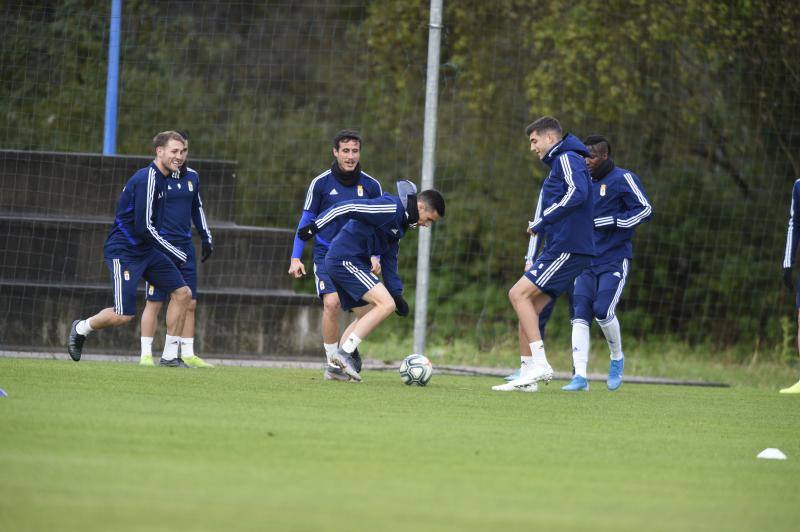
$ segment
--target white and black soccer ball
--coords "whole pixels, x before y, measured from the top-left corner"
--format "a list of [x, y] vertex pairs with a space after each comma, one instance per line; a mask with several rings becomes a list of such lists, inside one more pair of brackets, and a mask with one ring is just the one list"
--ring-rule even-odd
[[432, 375], [432, 365], [428, 358], [419, 354], [412, 354], [405, 358], [400, 365], [399, 371], [402, 381], [407, 385], [425, 386], [429, 382]]

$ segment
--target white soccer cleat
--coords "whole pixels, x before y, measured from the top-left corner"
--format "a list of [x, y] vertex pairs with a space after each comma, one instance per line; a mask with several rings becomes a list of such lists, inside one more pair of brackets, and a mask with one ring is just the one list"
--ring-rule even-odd
[[553, 377], [553, 368], [549, 365], [544, 366], [538, 365], [528, 367], [524, 370], [519, 378], [509, 383], [511, 385], [517, 386], [517, 387], [536, 383], [542, 381], [549, 384]]
[[530, 392], [538, 392], [538, 384], [534, 382], [534, 383], [517, 386], [515, 386], [512, 382], [508, 382], [503, 384], [493, 386], [492, 389], [494, 391], [507, 391]]

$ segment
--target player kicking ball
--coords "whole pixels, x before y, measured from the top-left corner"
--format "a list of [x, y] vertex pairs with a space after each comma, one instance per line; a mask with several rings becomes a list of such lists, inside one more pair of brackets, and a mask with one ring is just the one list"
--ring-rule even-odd
[[[415, 185], [409, 181], [398, 181], [398, 196], [385, 193], [377, 198], [338, 203], [324, 211], [312, 222], [298, 229], [298, 237], [307, 241], [331, 223], [344, 224], [330, 245], [325, 258], [325, 266], [338, 292], [343, 310], [353, 310], [358, 319], [345, 332], [346, 338], [330, 361], [355, 381], [362, 381], [352, 356], [359, 344], [382, 322], [394, 312], [401, 316], [408, 316], [409, 306], [402, 296], [403, 285], [398, 273], [399, 242], [410, 227], [427, 227], [445, 215], [445, 200], [437, 190], [429, 189], [417, 194]], [[384, 284], [371, 271], [371, 255], [380, 255]]]
[[519, 378], [491, 388], [496, 391], [515, 391], [532, 392], [537, 390], [539, 381], [549, 382], [553, 376], [553, 370], [547, 359], [540, 331], [541, 317], [548, 305], [571, 287], [579, 273], [589, 265], [594, 255], [591, 190], [590, 177], [584, 158], [590, 154], [585, 146], [574, 135], [564, 135], [558, 121], [551, 117], [541, 117], [526, 128], [531, 148], [551, 170], [542, 187], [535, 219], [529, 223], [528, 232], [532, 234], [546, 234], [546, 241], [543, 251], [509, 292], [509, 297], [530, 348], [531, 356], [522, 356]]

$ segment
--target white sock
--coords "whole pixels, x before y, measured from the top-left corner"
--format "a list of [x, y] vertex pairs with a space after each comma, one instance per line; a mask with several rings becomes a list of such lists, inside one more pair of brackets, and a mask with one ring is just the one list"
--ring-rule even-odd
[[323, 343], [325, 353], [328, 364], [330, 365], [330, 360], [333, 355], [338, 351], [338, 343], [333, 343], [329, 344], [327, 343]]
[[533, 357], [531, 356], [525, 356], [521, 355], [520, 357], [521, 363], [521, 367], [524, 368], [531, 367], [533, 364]]
[[572, 338], [573, 352], [572, 350], [573, 364], [576, 375], [586, 378], [590, 343], [590, 330], [589, 326], [583, 323], [573, 323], [572, 330]]
[[533, 365], [540, 366], [549, 366], [545, 353], [543, 341], [539, 340], [539, 341], [530, 342], [529, 346], [530, 345], [532, 356]]
[[362, 340], [355, 333], [351, 333], [351, 334], [343, 344], [342, 348], [347, 354], [352, 354], [354, 350], [358, 347]]
[[94, 331], [89, 322], [89, 318], [80, 321], [76, 326], [77, 333], [86, 336], [91, 332]]
[[622, 350], [620, 325], [615, 315], [612, 320], [604, 325], [600, 325], [605, 336], [610, 350], [610, 358], [613, 360], [619, 360], [623, 358], [623, 354]]
[[182, 358], [186, 358], [195, 356], [193, 348], [194, 341], [193, 338], [180, 338], [180, 352]]
[[180, 343], [180, 337], [176, 336], [166, 335], [163, 353], [161, 358], [165, 360], [173, 360], [178, 357], [178, 351]]
[[146, 337], [142, 336], [140, 339], [141, 343], [141, 357], [148, 356], [152, 356], [152, 346], [154, 338], [152, 337]]

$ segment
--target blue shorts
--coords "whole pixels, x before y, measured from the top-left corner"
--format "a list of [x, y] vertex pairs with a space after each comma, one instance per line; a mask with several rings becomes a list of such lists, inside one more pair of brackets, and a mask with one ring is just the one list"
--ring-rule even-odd
[[625, 258], [614, 262], [588, 267], [576, 278], [573, 301], [573, 322], [590, 324], [592, 318], [596, 318], [599, 324], [604, 325], [615, 318], [615, 308], [622, 294], [629, 270], [629, 260]]
[[111, 273], [114, 298], [114, 310], [118, 315], [136, 316], [136, 293], [138, 282], [142, 278], [167, 293], [187, 285], [173, 261], [156, 249], [151, 249], [142, 255], [129, 256], [122, 254], [105, 254], [104, 259]]
[[347, 310], [369, 304], [361, 297], [380, 282], [379, 278], [371, 272], [371, 264], [357, 259], [347, 260], [326, 257], [325, 264], [327, 272], [331, 279], [335, 288], [339, 295], [342, 310]]
[[317, 294], [321, 299], [325, 294], [337, 292], [333, 281], [327, 271], [324, 257], [314, 257], [314, 267], [315, 285]]
[[543, 292], [555, 299], [572, 287], [575, 279], [586, 267], [590, 265], [593, 257], [588, 255], [569, 253], [552, 254], [545, 252], [537, 258], [533, 265], [524, 275]]
[[[176, 265], [185, 283], [192, 290], [192, 299], [197, 299], [197, 270], [194, 244], [190, 243], [183, 245], [174, 245], [187, 254], [187, 261], [181, 265]], [[168, 294], [159, 289], [153, 284], [146, 282], [145, 287], [146, 300], [151, 301], [163, 302], [168, 298]]]

